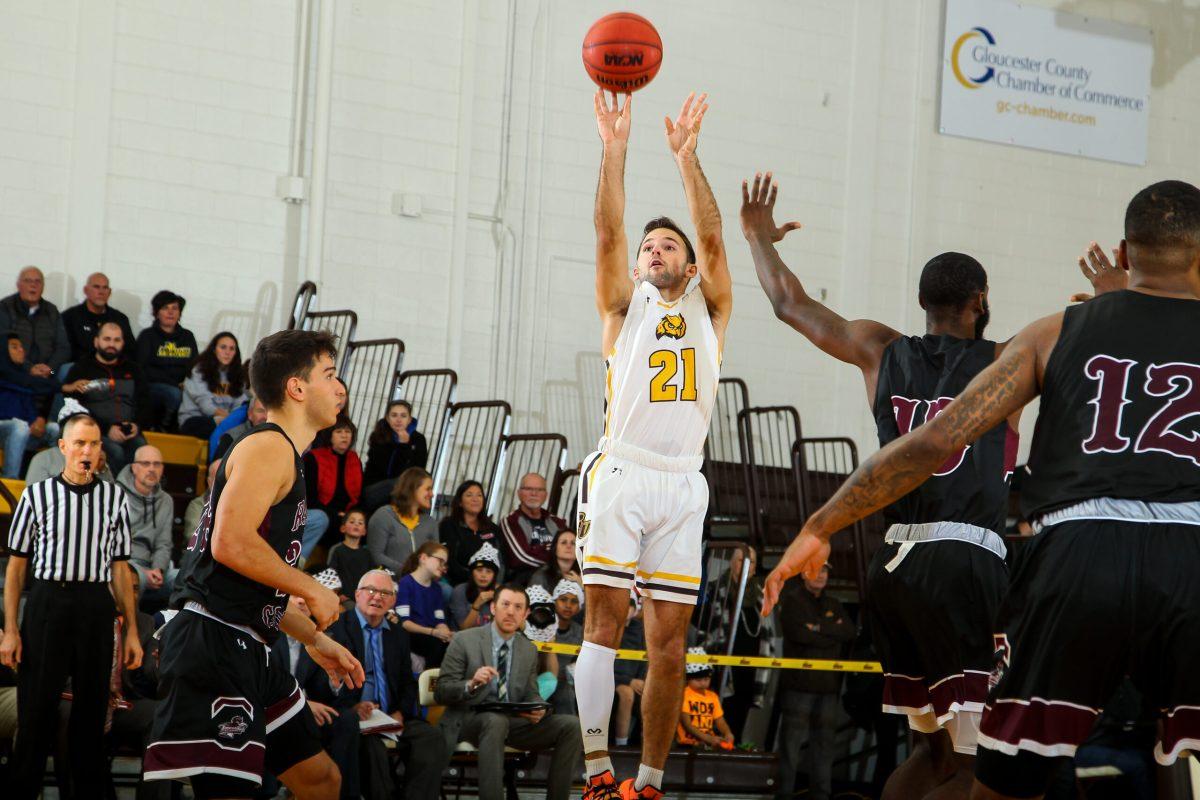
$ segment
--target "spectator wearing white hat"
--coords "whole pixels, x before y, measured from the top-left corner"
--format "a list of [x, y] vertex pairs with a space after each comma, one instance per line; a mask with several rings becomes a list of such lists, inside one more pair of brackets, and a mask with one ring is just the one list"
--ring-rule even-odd
[[[583, 632], [582, 627], [576, 618], [579, 614], [584, 595], [582, 588], [578, 583], [567, 579], [559, 581], [552, 594], [558, 621], [555, 641], [560, 644], [579, 645], [583, 642]], [[550, 701], [554, 706], [556, 713], [569, 714], [576, 714], [577, 706], [574, 685], [574, 663], [577, 656], [558, 654], [558, 686]]]
[[501, 557], [498, 549], [491, 544], [485, 543], [469, 559], [467, 565], [469, 569], [467, 580], [453, 588], [449, 602], [451, 616], [459, 630], [489, 625], [493, 619], [492, 604], [498, 583], [501, 567]]
[[[677, 740], [681, 745], [716, 749], [733, 750], [734, 736], [725, 719], [719, 696], [711, 687], [712, 668], [709, 664], [689, 661], [686, 666], [685, 680], [686, 685], [677, 733]], [[707, 656], [703, 647], [694, 646], [688, 648], [688, 655]]]

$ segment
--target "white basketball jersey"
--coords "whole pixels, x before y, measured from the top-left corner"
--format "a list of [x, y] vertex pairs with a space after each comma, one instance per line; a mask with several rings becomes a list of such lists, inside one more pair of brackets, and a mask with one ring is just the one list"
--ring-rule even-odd
[[644, 280], [635, 290], [616, 344], [606, 360], [607, 371], [604, 437], [666, 457], [701, 457], [718, 386], [720, 363], [719, 345], [697, 277], [690, 282], [685, 294], [673, 303], [665, 303], [656, 288]]

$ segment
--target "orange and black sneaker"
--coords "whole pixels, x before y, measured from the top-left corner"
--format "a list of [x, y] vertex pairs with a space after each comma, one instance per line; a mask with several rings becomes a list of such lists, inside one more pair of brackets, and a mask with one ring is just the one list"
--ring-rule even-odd
[[582, 794], [582, 800], [619, 800], [622, 796], [612, 771], [606, 771], [588, 779]]
[[636, 779], [630, 778], [621, 783], [618, 797], [622, 800], [662, 800], [665, 796], [661, 790], [648, 786], [639, 791], [634, 788]]

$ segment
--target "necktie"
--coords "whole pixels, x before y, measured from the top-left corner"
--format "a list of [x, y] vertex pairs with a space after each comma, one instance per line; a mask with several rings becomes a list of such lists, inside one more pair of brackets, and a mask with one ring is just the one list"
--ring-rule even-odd
[[497, 693], [499, 701], [503, 702], [507, 700], [508, 655], [509, 651], [509, 642], [504, 642], [499, 649], [497, 662], [498, 682]]
[[383, 666], [383, 662], [380, 629], [368, 627], [368, 632], [371, 668], [374, 678], [375, 702], [385, 714], [389, 712], [386, 676]]

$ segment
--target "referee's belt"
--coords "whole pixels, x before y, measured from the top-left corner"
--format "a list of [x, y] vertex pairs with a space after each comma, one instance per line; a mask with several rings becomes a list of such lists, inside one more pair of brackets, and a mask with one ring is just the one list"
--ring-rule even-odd
[[[874, 661], [853, 661], [814, 659], [758, 657], [750, 656], [689, 654], [686, 655], [686, 662], [709, 665], [777, 669], [795, 669], [815, 671], [826, 671], [882, 674], [881, 663]], [[578, 645], [532, 642], [540, 652], [570, 655], [578, 655], [581, 649]], [[646, 651], [621, 649], [616, 651], [616, 658], [621, 660], [648, 661]]]

